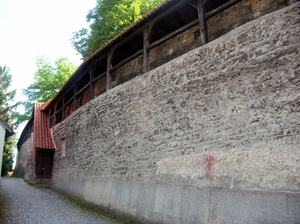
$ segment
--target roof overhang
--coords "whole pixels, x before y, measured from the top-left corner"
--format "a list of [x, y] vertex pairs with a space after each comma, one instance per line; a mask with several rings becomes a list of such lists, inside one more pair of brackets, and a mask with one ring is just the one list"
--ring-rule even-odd
[[0, 123], [4, 126], [6, 130], [5, 134], [5, 138], [7, 138], [15, 134], [13, 131], [13, 130], [0, 116]]

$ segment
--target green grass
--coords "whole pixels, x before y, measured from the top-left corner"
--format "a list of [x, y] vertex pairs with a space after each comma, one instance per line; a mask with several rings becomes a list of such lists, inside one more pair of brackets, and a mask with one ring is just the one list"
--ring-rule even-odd
[[87, 211], [97, 213], [97, 214], [111, 219], [122, 223], [125, 224], [133, 224], [133, 220], [131, 219], [124, 219], [117, 216], [116, 215], [108, 214], [104, 212], [90, 206], [84, 203], [83, 203], [69, 199], [64, 198], [62, 199], [69, 201], [67, 202], [85, 211]]
[[24, 179], [24, 181], [27, 185], [32, 186], [34, 186], [34, 184], [28, 180]]
[[11, 176], [11, 177], [18, 178], [23, 178], [23, 176], [19, 175], [13, 173]]

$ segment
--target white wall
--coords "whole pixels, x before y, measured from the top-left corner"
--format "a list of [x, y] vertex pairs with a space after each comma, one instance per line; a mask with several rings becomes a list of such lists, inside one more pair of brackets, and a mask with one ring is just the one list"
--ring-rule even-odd
[[3, 151], [5, 136], [6, 128], [0, 121], [0, 173], [1, 175], [2, 163]]

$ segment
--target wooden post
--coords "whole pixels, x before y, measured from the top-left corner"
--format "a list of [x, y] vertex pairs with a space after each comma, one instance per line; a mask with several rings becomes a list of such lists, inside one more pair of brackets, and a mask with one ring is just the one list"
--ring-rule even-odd
[[74, 84], [74, 112], [78, 107], [78, 99], [77, 95], [78, 89], [78, 84], [76, 81]]
[[57, 101], [54, 106], [54, 111], [53, 122], [53, 126], [57, 124], [56, 121], [57, 123]]
[[143, 73], [145, 73], [149, 71], [150, 70], [149, 57], [149, 48], [150, 44], [149, 43], [149, 39], [152, 29], [154, 22], [152, 22], [147, 26], [146, 27], [143, 32]]
[[66, 98], [65, 94], [62, 98], [62, 122], [65, 118], [65, 96]]
[[112, 67], [112, 60], [114, 52], [114, 48], [111, 48], [108, 53], [107, 58], [107, 70], [106, 85], [106, 91], [107, 91], [112, 88], [112, 75], [111, 71]]
[[89, 70], [90, 80], [90, 91], [89, 89], [90, 93], [90, 99], [91, 101], [94, 97], [94, 88], [93, 77], [93, 73], [96, 66], [97, 65], [92, 65], [94, 66], [91, 66]]
[[205, 15], [204, 8], [203, 4], [204, 6], [203, 0], [197, 0], [198, 6], [198, 16], [199, 22], [201, 45], [202, 45], [206, 44], [208, 40], [207, 39], [207, 35], [206, 22], [204, 17]]

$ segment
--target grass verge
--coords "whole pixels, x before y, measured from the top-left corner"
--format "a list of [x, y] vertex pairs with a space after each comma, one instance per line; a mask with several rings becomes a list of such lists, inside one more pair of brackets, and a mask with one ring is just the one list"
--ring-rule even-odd
[[19, 175], [13, 173], [10, 177], [19, 178], [23, 178], [23, 176]]
[[109, 218], [116, 221], [120, 222], [124, 224], [133, 224], [133, 220], [131, 219], [124, 219], [117, 216], [116, 215], [108, 214], [104, 212], [90, 206], [84, 203], [79, 202], [68, 198], [63, 198], [63, 200], [67, 200], [67, 202], [73, 205], [78, 208], [83, 209], [81, 210], [97, 213], [99, 215]]
[[30, 186], [34, 186], [35, 185], [31, 182], [25, 179], [23, 179], [26, 184]]

